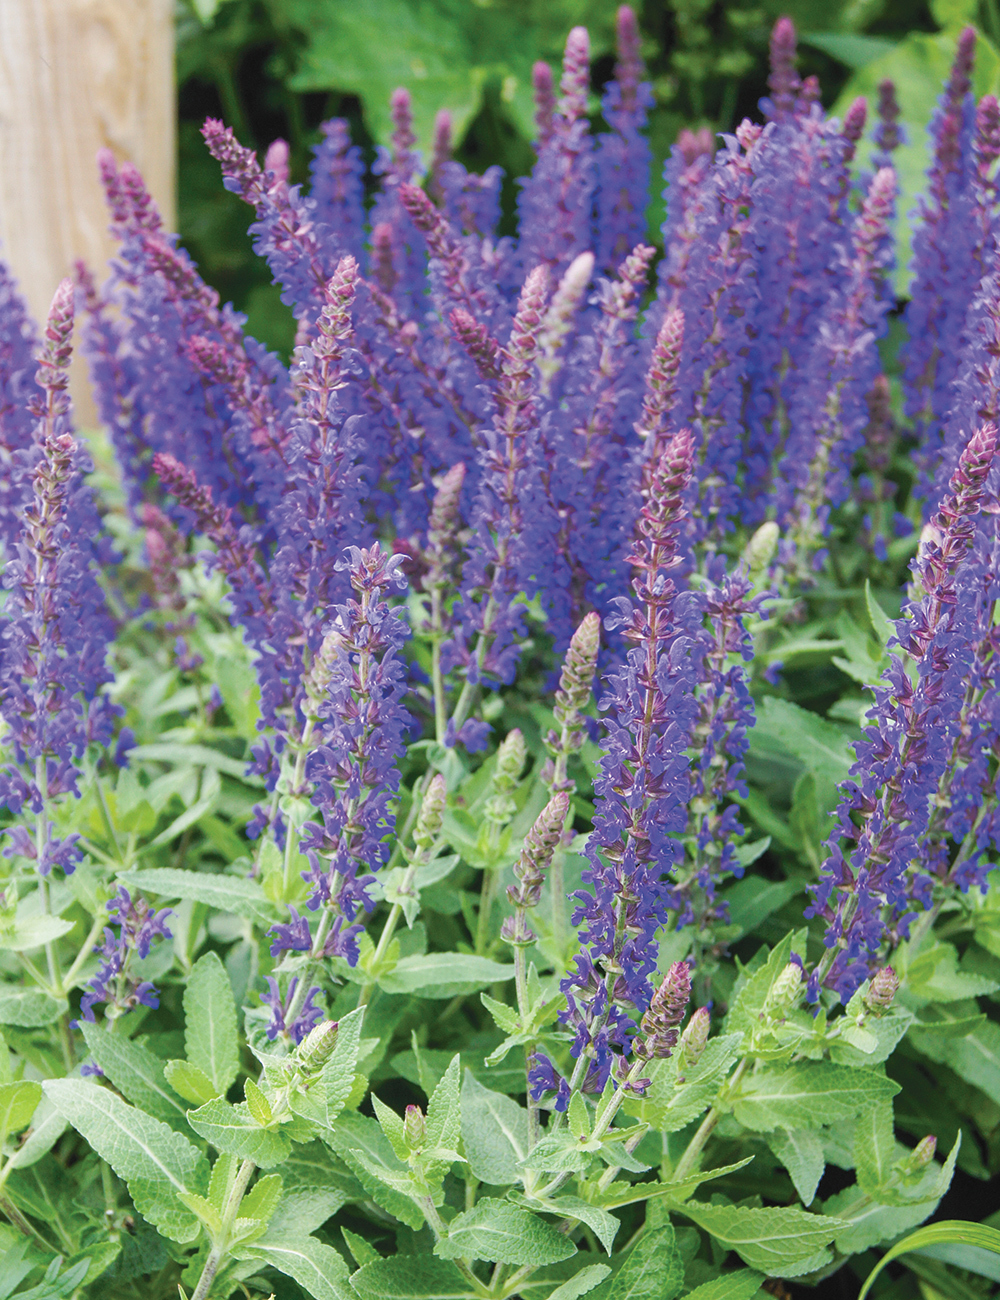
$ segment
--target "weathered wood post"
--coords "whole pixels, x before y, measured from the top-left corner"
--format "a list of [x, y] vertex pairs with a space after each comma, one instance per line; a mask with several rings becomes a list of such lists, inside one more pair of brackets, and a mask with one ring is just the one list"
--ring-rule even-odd
[[[175, 99], [173, 53], [173, 0], [0, 0], [0, 243], [36, 319], [43, 319], [55, 288], [80, 256], [103, 278], [103, 267], [112, 250], [94, 156], [101, 147], [109, 147], [119, 160], [131, 159], [142, 171], [169, 224], [173, 226], [175, 175]], [[94, 421], [93, 409], [79, 367], [73, 385], [81, 425]]]

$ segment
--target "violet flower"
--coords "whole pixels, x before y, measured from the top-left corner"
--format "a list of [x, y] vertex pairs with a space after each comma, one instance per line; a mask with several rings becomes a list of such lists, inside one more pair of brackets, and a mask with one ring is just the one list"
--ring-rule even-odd
[[81, 999], [81, 1011], [84, 1021], [95, 1022], [94, 1007], [99, 1004], [106, 1004], [104, 1015], [109, 1020], [123, 1016], [140, 1004], [154, 1009], [159, 1006], [158, 992], [150, 982], [140, 980], [130, 969], [134, 957], [141, 960], [147, 957], [155, 939], [172, 937], [165, 923], [172, 909], [153, 910], [139, 895], [134, 900], [124, 887], [119, 887], [115, 897], [106, 904], [112, 923], [104, 929], [104, 943], [94, 949], [100, 956], [100, 968], [88, 983]]
[[651, 87], [644, 79], [644, 68], [640, 52], [640, 33], [634, 11], [627, 4], [618, 8], [616, 26], [618, 58], [613, 79], [607, 83], [602, 102], [602, 114], [612, 131], [597, 138], [596, 169], [596, 212], [597, 260], [599, 268], [609, 273], [641, 242], [646, 230], [646, 210], [652, 152], [644, 134], [648, 113], [654, 103]]

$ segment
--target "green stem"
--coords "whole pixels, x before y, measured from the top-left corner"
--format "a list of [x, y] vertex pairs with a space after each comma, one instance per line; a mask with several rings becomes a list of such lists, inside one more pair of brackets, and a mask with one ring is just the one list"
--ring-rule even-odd
[[495, 898], [500, 873], [498, 869], [486, 869], [484, 872], [475, 940], [475, 952], [481, 956], [485, 953], [489, 939], [489, 923]]
[[[527, 960], [526, 947], [522, 942], [514, 945], [515, 973], [515, 986], [519, 1012], [522, 1025], [527, 1025], [529, 1011], [527, 983]], [[530, 1079], [530, 1061], [534, 1053], [535, 1044], [533, 1040], [524, 1044], [526, 1087], [526, 1094], [528, 1117], [528, 1150], [531, 1151], [539, 1139], [540, 1132], [539, 1108], [532, 1102]], [[525, 909], [519, 909], [522, 920]]]
[[747, 1055], [740, 1062], [731, 1078], [722, 1088], [715, 1104], [709, 1112], [690, 1141], [674, 1171], [671, 1182], [680, 1182], [692, 1171], [702, 1150], [722, 1115], [720, 1102], [731, 1094], [739, 1084], [749, 1066], [751, 1057]]
[[47, 1255], [54, 1255], [59, 1253], [34, 1227], [15, 1205], [5, 1195], [0, 1195], [0, 1213], [4, 1214], [13, 1226], [43, 1249]]
[[238, 1171], [224, 1208], [222, 1226], [218, 1244], [212, 1248], [207, 1258], [197, 1285], [190, 1300], [205, 1300], [220, 1266], [228, 1254], [231, 1230], [248, 1183], [256, 1167], [253, 1161], [246, 1159], [242, 1163]]
[[62, 991], [64, 995], [72, 990], [77, 975], [87, 959], [91, 955], [96, 940], [102, 932], [104, 924], [104, 917], [98, 916], [94, 919], [91, 929], [79, 951], [76, 958], [63, 978], [63, 986]]

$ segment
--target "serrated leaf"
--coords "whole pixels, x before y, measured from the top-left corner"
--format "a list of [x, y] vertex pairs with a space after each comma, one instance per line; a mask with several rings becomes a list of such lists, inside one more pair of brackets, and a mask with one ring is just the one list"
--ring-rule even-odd
[[662, 1197], [669, 1201], [681, 1202], [702, 1184], [737, 1171], [745, 1167], [754, 1160], [752, 1155], [731, 1164], [706, 1170], [700, 1170], [686, 1176], [682, 1179], [665, 1183], [635, 1183], [628, 1190], [604, 1202], [607, 1208], [615, 1208], [645, 1200]]
[[259, 1178], [250, 1191], [244, 1197], [240, 1205], [241, 1217], [258, 1219], [266, 1222], [270, 1220], [281, 1199], [283, 1188], [283, 1180], [279, 1174], [270, 1174]]
[[628, 1100], [623, 1104], [626, 1112], [664, 1132], [678, 1131], [707, 1110], [712, 1105], [721, 1086], [742, 1048], [743, 1034], [725, 1034], [710, 1040], [694, 1069], [682, 1069], [679, 1056], [652, 1062], [649, 1071], [651, 1083], [644, 1097]]
[[395, 1186], [393, 1181], [401, 1175], [408, 1176], [408, 1169], [397, 1159], [376, 1120], [346, 1111], [340, 1116], [328, 1141], [375, 1202], [392, 1215], [415, 1231], [419, 1231], [425, 1224], [423, 1212], [409, 1195]]
[[612, 1215], [608, 1211], [574, 1196], [558, 1196], [551, 1201], [552, 1211], [561, 1215], [577, 1219], [591, 1229], [610, 1257], [613, 1243], [620, 1225], [619, 1220]]
[[498, 1186], [514, 1184], [521, 1180], [518, 1162], [526, 1156], [528, 1149], [528, 1112], [511, 1098], [486, 1088], [476, 1080], [471, 1071], [466, 1070], [461, 1090], [461, 1132], [464, 1151], [472, 1172], [481, 1182]]
[[126, 1181], [137, 1210], [164, 1235], [182, 1243], [193, 1241], [200, 1231], [197, 1217], [178, 1202], [174, 1193], [181, 1191], [202, 1194], [207, 1190], [209, 1171], [207, 1159], [184, 1137], [160, 1121], [127, 1104], [109, 1090], [75, 1079], [46, 1080], [42, 1088], [55, 1107], [105, 1161]]
[[480, 956], [451, 953], [431, 953], [401, 958], [392, 972], [380, 977], [378, 983], [385, 992], [437, 999], [447, 999], [475, 992], [493, 984], [513, 978], [514, 965], [499, 963]]
[[95, 1023], [81, 1021], [80, 1027], [91, 1055], [102, 1071], [128, 1100], [149, 1114], [175, 1127], [186, 1126], [185, 1108], [167, 1082], [162, 1061], [147, 1048], [120, 1035], [110, 1033]]
[[367, 1264], [351, 1275], [350, 1283], [360, 1300], [467, 1300], [478, 1296], [478, 1292], [467, 1283], [455, 1265], [444, 1259], [426, 1255], [396, 1255]]
[[513, 1034], [519, 1031], [521, 1027], [520, 1018], [516, 1010], [482, 992], [479, 997], [482, 1003], [490, 1013], [497, 1026], [506, 1034]]
[[727, 1272], [718, 1277], [700, 1285], [683, 1297], [683, 1300], [751, 1300], [765, 1280], [762, 1274], [748, 1269]]
[[358, 1268], [363, 1267], [367, 1264], [375, 1262], [381, 1258], [379, 1252], [364, 1238], [341, 1225], [340, 1232], [346, 1245]]
[[427, 1147], [434, 1148], [455, 1149], [459, 1143], [461, 1120], [459, 1089], [460, 1071], [460, 1057], [456, 1053], [429, 1100], [426, 1121]]
[[548, 1296], [547, 1300], [577, 1300], [591, 1291], [608, 1277], [611, 1271], [608, 1265], [595, 1264], [586, 1266], [565, 1282], [559, 1286]]
[[185, 1017], [185, 1047], [187, 1059], [212, 1081], [218, 1096], [223, 1097], [239, 1071], [239, 1057], [236, 1007], [229, 978], [217, 954], [209, 951], [194, 966], [188, 979], [183, 998]]
[[217, 1095], [215, 1085], [202, 1070], [185, 1060], [174, 1060], [166, 1061], [164, 1068], [164, 1077], [172, 1089], [185, 1100], [197, 1106], [201, 1106], [211, 1100]]
[[272, 1109], [267, 1099], [253, 1080], [248, 1077], [244, 1084], [244, 1095], [249, 1112], [254, 1121], [264, 1128], [271, 1124], [273, 1117]]
[[245, 1103], [235, 1106], [220, 1098], [216, 1098], [196, 1110], [187, 1111], [187, 1119], [192, 1128], [218, 1151], [227, 1153], [242, 1159], [249, 1159], [262, 1168], [270, 1168], [282, 1162], [289, 1155], [290, 1139], [282, 1132], [262, 1128], [254, 1119]]
[[67, 1128], [67, 1121], [43, 1093], [43, 1098], [32, 1118], [32, 1130], [9, 1158], [6, 1167], [10, 1170], [17, 1168], [28, 1168], [42, 1158], [52, 1147]]
[[673, 1227], [668, 1224], [644, 1234], [626, 1257], [624, 1263], [614, 1279], [607, 1300], [672, 1300], [682, 1289], [684, 1273], [683, 1261], [677, 1248]]
[[945, 1063], [965, 1080], [995, 1099], [1000, 1095], [1000, 1025], [987, 1020], [963, 1037], [955, 1039], [921, 1033], [918, 1041], [922, 1051], [933, 1060]]
[[786, 1130], [778, 1129], [767, 1135], [768, 1145], [787, 1170], [803, 1204], [808, 1207], [813, 1200], [825, 1167], [825, 1156], [822, 1143], [817, 1133], [809, 1129]]
[[406, 1143], [404, 1125], [402, 1119], [373, 1093], [371, 1099], [377, 1122], [391, 1145], [396, 1156], [403, 1164], [407, 1161], [409, 1154], [409, 1149]]
[[28, 1126], [42, 1097], [42, 1088], [38, 1082], [25, 1080], [0, 1084], [0, 1148], [8, 1135], [17, 1133]]
[[239, 1249], [237, 1253], [240, 1258], [264, 1262], [295, 1281], [315, 1300], [348, 1300], [351, 1294], [347, 1264], [337, 1250], [310, 1237], [304, 1236], [297, 1241], [276, 1243], [259, 1242]]
[[166, 898], [187, 899], [204, 903], [222, 912], [246, 917], [269, 924], [276, 916], [276, 910], [267, 898], [258, 882], [250, 878], [230, 875], [220, 875], [169, 868], [147, 868], [119, 874], [118, 880], [133, 892], [137, 888]]
[[868, 1108], [858, 1117], [854, 1138], [853, 1151], [858, 1184], [862, 1191], [876, 1199], [879, 1188], [887, 1182], [895, 1157], [896, 1143], [894, 1133], [892, 1102], [887, 1099]]
[[746, 1076], [732, 1105], [733, 1113], [738, 1122], [755, 1131], [769, 1131], [775, 1129], [815, 1128], [857, 1115], [864, 1108], [890, 1098], [900, 1091], [899, 1085], [884, 1076], [871, 1071], [819, 1062], [802, 1062], [784, 1068], [763, 1070]]
[[838, 1230], [837, 1223], [823, 1216], [812, 1214], [793, 1208], [776, 1208], [758, 1209], [688, 1201], [680, 1208], [681, 1212], [722, 1244], [736, 1251], [749, 1266], [769, 1275], [778, 1277], [799, 1275], [796, 1266], [812, 1260], [832, 1242]]
[[315, 1187], [285, 1191], [279, 1204], [274, 1212], [266, 1238], [267, 1242], [276, 1242], [288, 1239], [297, 1239], [314, 1232], [325, 1224], [347, 1202], [348, 1196], [343, 1190], [326, 1187]]
[[522, 1266], [538, 1267], [569, 1258], [577, 1252], [574, 1244], [553, 1226], [537, 1216], [506, 1201], [484, 1198], [470, 1210], [456, 1216], [448, 1227], [448, 1236], [436, 1243], [435, 1252], [441, 1259], [471, 1258]]

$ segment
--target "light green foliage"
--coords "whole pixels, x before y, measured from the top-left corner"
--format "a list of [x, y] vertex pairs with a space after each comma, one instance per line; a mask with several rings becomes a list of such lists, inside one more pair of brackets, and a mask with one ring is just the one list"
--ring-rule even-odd
[[457, 1216], [449, 1225], [447, 1237], [438, 1243], [434, 1250], [439, 1256], [450, 1259], [464, 1257], [490, 1260], [519, 1266], [528, 1265], [536, 1267], [555, 1263], [576, 1253], [574, 1245], [552, 1225], [539, 1217], [499, 1199], [482, 1198], [473, 1209]]
[[680, 1293], [683, 1282], [683, 1265], [676, 1246], [674, 1230], [669, 1226], [664, 1226], [644, 1235], [628, 1254], [622, 1267], [615, 1277], [609, 1295], [609, 1300], [671, 1300]]
[[499, 1186], [517, 1183], [520, 1173], [518, 1164], [528, 1153], [528, 1116], [526, 1110], [511, 1098], [486, 1088], [476, 1080], [471, 1071], [465, 1070], [461, 1093], [461, 1133], [464, 1152], [473, 1175], [485, 1183]]
[[209, 952], [196, 963], [189, 977], [184, 996], [185, 1024], [185, 1048], [188, 1061], [213, 1082], [217, 1096], [223, 1096], [235, 1079], [239, 1066], [235, 1004], [229, 979], [217, 955]]

